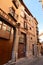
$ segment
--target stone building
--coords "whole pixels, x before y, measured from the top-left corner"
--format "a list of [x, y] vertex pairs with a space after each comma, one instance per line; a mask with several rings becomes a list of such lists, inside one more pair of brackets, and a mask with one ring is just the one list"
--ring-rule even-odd
[[26, 57], [30, 57], [36, 54], [37, 51], [36, 48], [38, 37], [38, 32], [37, 34], [38, 30], [37, 27], [38, 29], [38, 23], [35, 17], [33, 17], [33, 16], [26, 6], [25, 5], [23, 1], [24, 0], [0, 0], [0, 60], [1, 64], [3, 64], [7, 62], [12, 59], [15, 59], [16, 60], [20, 58]]

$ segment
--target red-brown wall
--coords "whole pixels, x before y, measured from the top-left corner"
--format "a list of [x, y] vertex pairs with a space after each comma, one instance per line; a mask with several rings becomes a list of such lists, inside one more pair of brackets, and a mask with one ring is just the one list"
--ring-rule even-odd
[[11, 35], [10, 38], [10, 40], [1, 39], [0, 37], [0, 65], [2, 65], [7, 62], [9, 62], [7, 61], [11, 59], [12, 50], [13, 42], [13, 35]]

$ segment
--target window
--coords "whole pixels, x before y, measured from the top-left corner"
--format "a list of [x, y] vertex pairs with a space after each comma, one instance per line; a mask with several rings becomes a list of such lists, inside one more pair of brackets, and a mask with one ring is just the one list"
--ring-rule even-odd
[[6, 24], [3, 23], [2, 25], [2, 29], [6, 31]]
[[32, 36], [31, 39], [32, 41]]
[[10, 32], [11, 31], [11, 27], [10, 27], [2, 22], [1, 20], [0, 22], [0, 29], [2, 29], [2, 30]]
[[29, 22], [31, 22], [31, 16], [29, 16]]
[[23, 21], [21, 23], [21, 27], [25, 29], [29, 29], [28, 28], [27, 22]]
[[18, 0], [14, 0], [12, 1], [17, 9], [18, 9], [19, 5], [19, 1]]
[[24, 12], [21, 10], [20, 17], [21, 15], [24, 19]]
[[6, 26], [3, 26], [2, 29], [6, 31]]
[[24, 19], [28, 20], [27, 19], [26, 14], [24, 14]]
[[18, 16], [15, 12], [15, 9], [12, 7], [11, 6], [9, 10], [9, 14], [13, 19], [13, 20], [17, 22]]
[[21, 33], [19, 41], [21, 43], [25, 43], [25, 34]]
[[31, 26], [30, 29], [31, 31]]
[[18, 16], [15, 12], [14, 18], [17, 20], [18, 18]]
[[6, 31], [10, 32], [11, 30], [12, 29], [8, 26], [7, 25]]
[[10, 7], [9, 10], [11, 15], [14, 16], [15, 12], [14, 8], [12, 7]]
[[24, 28], [27, 29], [28, 29], [27, 22], [24, 21]]

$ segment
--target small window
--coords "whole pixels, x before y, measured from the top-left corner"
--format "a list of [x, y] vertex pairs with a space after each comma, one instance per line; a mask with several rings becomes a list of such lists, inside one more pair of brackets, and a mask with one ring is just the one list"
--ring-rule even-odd
[[2, 26], [2, 29], [6, 31], [6, 26]]
[[21, 15], [24, 19], [24, 12], [21, 10], [20, 17]]
[[6, 30], [6, 24], [3, 23], [2, 28], [4, 30]]
[[18, 18], [18, 16], [15, 12], [14, 18], [17, 20]]
[[27, 19], [26, 14], [24, 14], [24, 19], [28, 20]]
[[31, 39], [32, 41], [32, 36]]
[[24, 21], [24, 28], [27, 29], [28, 29], [27, 22]]
[[10, 32], [11, 30], [12, 29], [8, 26], [7, 25], [6, 31]]
[[19, 1], [18, 0], [14, 0], [12, 1], [17, 9], [18, 9], [19, 5]]
[[10, 6], [9, 10], [11, 15], [14, 16], [15, 11], [12, 6], [11, 8]]
[[17, 22], [18, 16], [15, 11], [14, 7], [10, 7], [9, 15]]

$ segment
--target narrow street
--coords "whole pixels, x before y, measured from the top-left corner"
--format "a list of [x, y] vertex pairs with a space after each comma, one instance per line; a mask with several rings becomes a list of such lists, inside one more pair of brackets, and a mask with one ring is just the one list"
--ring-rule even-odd
[[43, 65], [43, 57], [40, 57], [31, 59], [26, 58], [21, 60], [16, 63], [15, 65]]
[[42, 57], [43, 53], [43, 0], [0, 0], [0, 65], [43, 65], [43, 55]]

